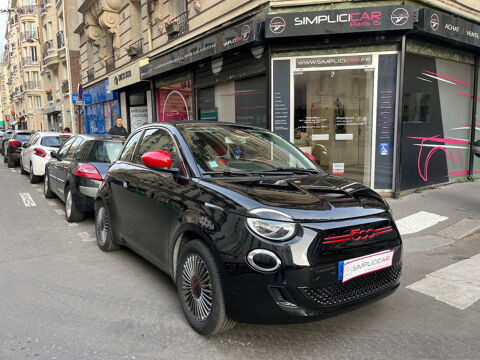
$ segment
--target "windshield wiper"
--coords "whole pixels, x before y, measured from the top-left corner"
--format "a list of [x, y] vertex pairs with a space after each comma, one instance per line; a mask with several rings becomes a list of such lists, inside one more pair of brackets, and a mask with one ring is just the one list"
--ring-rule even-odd
[[208, 175], [213, 176], [217, 175], [224, 176], [232, 176], [230, 177], [239, 176], [247, 176], [251, 175], [251, 172], [247, 172], [235, 171], [226, 170], [224, 171], [211, 171], [203, 172], [202, 175]]
[[273, 174], [277, 174], [283, 172], [287, 173], [302, 174], [317, 174], [321, 173], [317, 170], [313, 169], [290, 168], [277, 168], [275, 169], [268, 170], [262, 171], [255, 171], [256, 173], [267, 174], [271, 173]]

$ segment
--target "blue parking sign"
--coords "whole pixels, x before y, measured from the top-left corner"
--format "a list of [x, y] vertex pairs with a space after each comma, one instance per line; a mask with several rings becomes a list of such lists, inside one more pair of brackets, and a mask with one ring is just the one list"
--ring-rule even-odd
[[379, 151], [381, 156], [388, 156], [389, 150], [389, 143], [380, 143], [380, 147]]

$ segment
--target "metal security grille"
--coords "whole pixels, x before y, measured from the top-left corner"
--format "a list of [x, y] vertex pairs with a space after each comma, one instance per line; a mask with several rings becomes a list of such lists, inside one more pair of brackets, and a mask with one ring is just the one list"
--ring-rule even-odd
[[346, 303], [374, 294], [387, 288], [397, 283], [400, 277], [401, 271], [401, 265], [397, 264], [388, 268], [357, 277], [345, 283], [339, 283], [329, 287], [307, 288], [298, 288], [309, 300], [318, 305], [323, 306], [332, 306]]

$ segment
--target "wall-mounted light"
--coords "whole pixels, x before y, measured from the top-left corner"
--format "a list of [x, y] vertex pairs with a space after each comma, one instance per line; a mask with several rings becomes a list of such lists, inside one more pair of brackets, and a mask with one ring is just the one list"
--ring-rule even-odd
[[259, 59], [263, 56], [264, 50], [264, 46], [262, 45], [259, 45], [252, 47], [251, 50], [252, 55], [257, 59]]
[[220, 58], [212, 59], [211, 61], [212, 71], [214, 75], [217, 75], [221, 72], [223, 64], [223, 57], [218, 57]]

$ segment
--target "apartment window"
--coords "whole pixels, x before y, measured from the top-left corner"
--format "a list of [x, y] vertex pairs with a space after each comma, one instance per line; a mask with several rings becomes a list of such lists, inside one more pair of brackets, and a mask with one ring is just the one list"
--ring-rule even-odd
[[32, 61], [38, 61], [37, 47], [35, 46], [31, 47], [30, 48], [30, 49]]
[[187, 1], [185, 0], [174, 0], [173, 3], [173, 17], [176, 17], [182, 14], [187, 11]]
[[41, 97], [39, 96], [35, 96], [35, 104], [37, 109], [40, 109], [42, 106]]
[[29, 108], [32, 109], [33, 109], [33, 99], [30, 95], [28, 98], [29, 102], [29, 106], [30, 104]]

